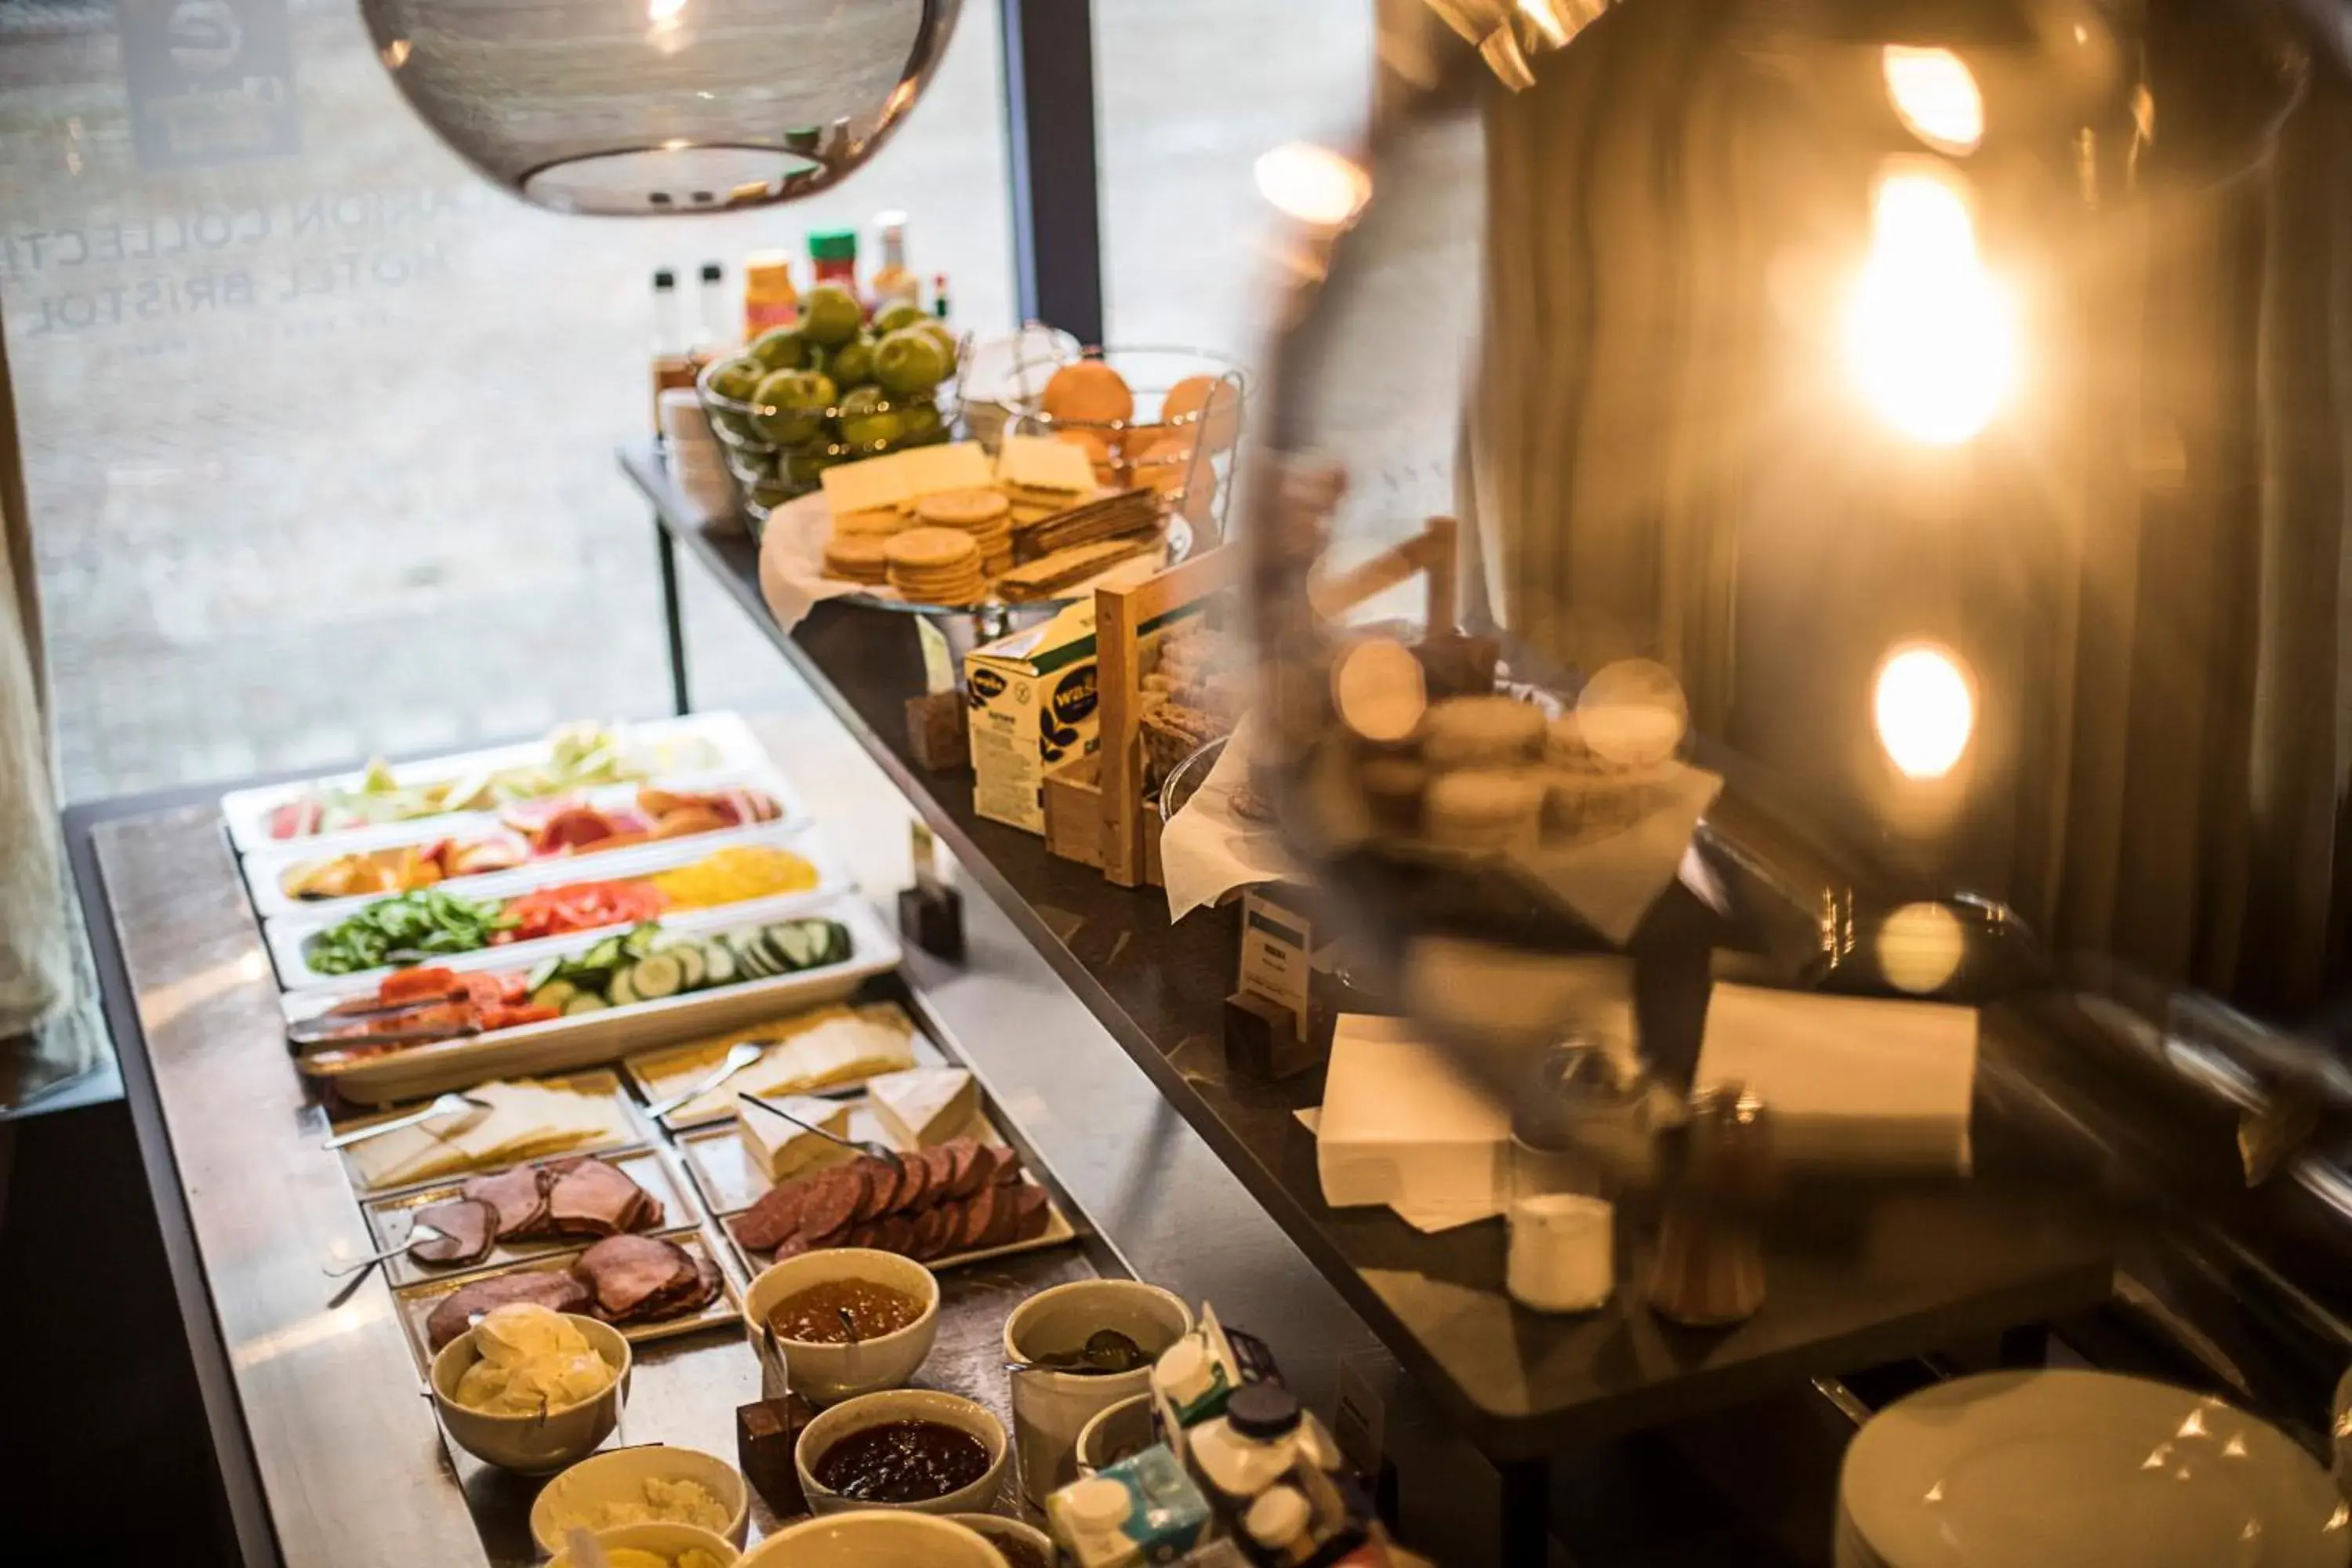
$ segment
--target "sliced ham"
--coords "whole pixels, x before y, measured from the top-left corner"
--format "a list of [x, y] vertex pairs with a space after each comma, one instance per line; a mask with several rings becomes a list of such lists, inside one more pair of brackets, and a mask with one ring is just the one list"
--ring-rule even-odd
[[653, 1237], [622, 1234], [600, 1241], [574, 1260], [572, 1269], [592, 1294], [597, 1315], [612, 1322], [625, 1322], [659, 1312], [667, 1303], [698, 1288], [700, 1274], [693, 1257], [671, 1242]]
[[473, 1281], [450, 1293], [434, 1310], [427, 1319], [428, 1343], [436, 1353], [467, 1330], [473, 1320], [499, 1305], [528, 1300], [559, 1312], [581, 1313], [591, 1305], [589, 1290], [569, 1273], [560, 1269], [529, 1269]]
[[469, 1177], [461, 1187], [463, 1197], [488, 1204], [498, 1215], [496, 1233], [499, 1239], [512, 1239], [531, 1234], [546, 1222], [548, 1212], [545, 1194], [537, 1167], [526, 1165], [494, 1173]]
[[421, 1206], [411, 1215], [413, 1226], [430, 1226], [443, 1234], [442, 1240], [411, 1239], [407, 1251], [416, 1261], [438, 1265], [458, 1265], [475, 1263], [488, 1255], [498, 1229], [498, 1211], [486, 1202], [462, 1197]]
[[558, 1175], [547, 1192], [549, 1226], [556, 1234], [608, 1237], [638, 1228], [650, 1197], [629, 1175], [600, 1159], [583, 1159]]

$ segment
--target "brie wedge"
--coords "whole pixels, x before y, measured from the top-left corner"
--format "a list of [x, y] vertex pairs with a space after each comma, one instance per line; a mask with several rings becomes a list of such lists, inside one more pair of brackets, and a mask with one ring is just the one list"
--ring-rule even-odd
[[893, 1073], [872, 1079], [867, 1085], [868, 1100], [876, 1117], [898, 1146], [908, 1149], [940, 1145], [966, 1131], [979, 1107], [979, 1088], [969, 1070], [956, 1068], [927, 1068]]
[[[853, 1152], [822, 1135], [751, 1104], [738, 1104], [739, 1131], [747, 1154], [777, 1184], [850, 1156]], [[775, 1102], [802, 1121], [841, 1138], [848, 1135], [849, 1108], [842, 1102], [812, 1097], [794, 1097]]]

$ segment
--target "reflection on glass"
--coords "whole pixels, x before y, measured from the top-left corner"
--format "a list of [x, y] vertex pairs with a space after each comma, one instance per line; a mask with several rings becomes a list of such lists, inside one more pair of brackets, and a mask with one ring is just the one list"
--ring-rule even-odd
[[1937, 173], [1897, 169], [1882, 179], [1874, 197], [1872, 249], [1849, 310], [1846, 342], [1849, 363], [1873, 409], [1900, 432], [1931, 445], [1954, 445], [1976, 436], [1990, 423], [2015, 384], [2021, 353], [2012, 302], [1980, 262], [1968, 198], [1950, 179]]
[[1338, 228], [1350, 221], [1371, 194], [1368, 172], [1340, 153], [1307, 142], [1293, 142], [1272, 149], [1258, 158], [1253, 170], [1258, 190], [1276, 208], [1306, 224]]
[[1890, 45], [1884, 49], [1882, 66], [1889, 100], [1907, 129], [1935, 149], [1961, 156], [1975, 151], [1985, 132], [1982, 100], [1975, 79], [1966, 64], [1948, 49]]
[[1922, 645], [1898, 649], [1881, 666], [1874, 689], [1873, 713], [1878, 736], [1891, 763], [1907, 778], [1926, 780], [1944, 777], [1956, 766], [1967, 749], [1975, 724], [1974, 701], [1958, 657], [1942, 648]]

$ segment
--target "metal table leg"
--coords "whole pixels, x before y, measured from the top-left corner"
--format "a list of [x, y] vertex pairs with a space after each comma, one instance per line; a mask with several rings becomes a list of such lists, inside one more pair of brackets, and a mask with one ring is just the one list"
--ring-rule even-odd
[[688, 714], [691, 708], [688, 687], [675, 542], [657, 518], [655, 524], [658, 556], [673, 710], [679, 717]]
[[1501, 1463], [1497, 1467], [1500, 1487], [1499, 1562], [1507, 1568], [1544, 1568], [1550, 1553], [1549, 1515], [1549, 1465], [1547, 1459], [1541, 1458]]

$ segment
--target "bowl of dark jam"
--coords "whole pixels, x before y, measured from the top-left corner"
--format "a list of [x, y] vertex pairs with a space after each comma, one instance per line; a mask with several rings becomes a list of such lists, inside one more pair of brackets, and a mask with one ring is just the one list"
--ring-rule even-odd
[[855, 1397], [823, 1411], [803, 1429], [795, 1447], [796, 1467], [812, 1510], [821, 1515], [861, 1509], [904, 1509], [941, 1515], [990, 1511], [1001, 1489], [1008, 1463], [1009, 1442], [1002, 1423], [982, 1405], [957, 1395], [928, 1390], [893, 1390]]

